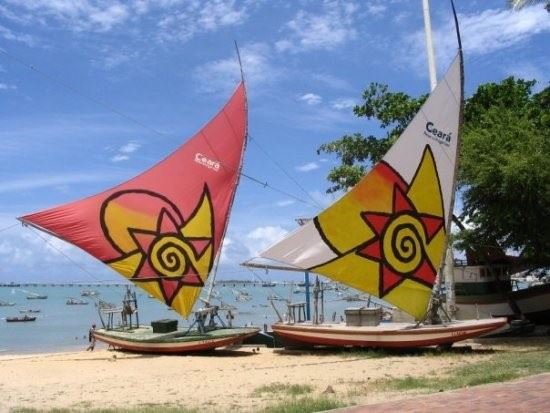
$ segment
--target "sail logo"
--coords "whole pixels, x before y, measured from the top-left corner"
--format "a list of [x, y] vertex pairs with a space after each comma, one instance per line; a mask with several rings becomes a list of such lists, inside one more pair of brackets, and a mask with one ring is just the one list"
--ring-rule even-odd
[[445, 145], [449, 147], [452, 137], [452, 132], [446, 133], [436, 127], [434, 123], [428, 120], [425, 127], [424, 135]]
[[220, 163], [217, 161], [212, 160], [200, 153], [196, 153], [194, 158], [195, 162], [206, 167], [215, 171], [215, 172], [219, 171], [220, 167]]

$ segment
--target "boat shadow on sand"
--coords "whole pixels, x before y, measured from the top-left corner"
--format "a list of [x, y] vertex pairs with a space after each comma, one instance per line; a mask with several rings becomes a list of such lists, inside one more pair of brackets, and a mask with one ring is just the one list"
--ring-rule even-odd
[[397, 356], [402, 356], [406, 357], [415, 356], [436, 356], [443, 355], [464, 354], [481, 355], [494, 354], [502, 350], [490, 348], [475, 348], [475, 346], [465, 345], [460, 346], [454, 346], [449, 348], [439, 347], [409, 348], [382, 349], [370, 348], [332, 348], [328, 347], [304, 348], [290, 348], [278, 349], [273, 352], [276, 354], [291, 356], [297, 356], [308, 355], [321, 357], [338, 356], [351, 359], [362, 358], [372, 358], [372, 359]]
[[124, 358], [141, 359], [157, 358], [162, 356], [177, 357], [185, 356], [225, 358], [248, 357], [258, 354], [260, 351], [258, 347], [239, 347], [237, 348], [231, 347], [227, 349], [215, 349], [209, 350], [178, 353], [157, 353], [153, 352], [143, 353], [134, 352], [129, 350], [117, 349], [108, 349], [108, 351], [114, 355], [106, 358], [109, 359], [117, 359], [117, 354], [124, 355]]

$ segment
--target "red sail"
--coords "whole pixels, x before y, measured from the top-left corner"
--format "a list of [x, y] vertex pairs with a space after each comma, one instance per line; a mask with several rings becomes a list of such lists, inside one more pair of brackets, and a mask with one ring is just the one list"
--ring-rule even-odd
[[173, 308], [185, 317], [189, 314], [211, 270], [222, 241], [239, 176], [247, 131], [247, 112], [245, 86], [241, 83], [229, 101], [217, 115], [195, 135], [169, 156], [145, 172], [126, 182], [99, 194], [77, 201], [21, 217], [20, 220], [80, 247]]

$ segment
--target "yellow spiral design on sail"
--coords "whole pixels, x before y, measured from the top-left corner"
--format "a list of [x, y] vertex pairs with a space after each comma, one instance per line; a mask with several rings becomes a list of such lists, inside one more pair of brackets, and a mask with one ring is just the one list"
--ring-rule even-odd
[[411, 273], [419, 267], [423, 259], [426, 242], [425, 235], [425, 231], [419, 219], [409, 214], [404, 214], [398, 216], [389, 223], [384, 233], [383, 240], [383, 253], [389, 265], [398, 273], [404, 274]]
[[149, 255], [149, 259], [152, 267], [162, 276], [171, 277], [176, 277], [184, 274], [189, 264], [189, 247], [182, 239], [172, 235], [169, 235], [160, 237], [156, 240], [152, 247]]

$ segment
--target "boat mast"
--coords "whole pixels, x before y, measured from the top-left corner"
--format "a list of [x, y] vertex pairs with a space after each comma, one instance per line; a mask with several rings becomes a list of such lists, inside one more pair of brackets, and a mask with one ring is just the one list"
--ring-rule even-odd
[[437, 82], [435, 60], [432, 38], [431, 19], [430, 15], [430, 11], [429, 0], [422, 0], [425, 33], [426, 39], [426, 44], [428, 63], [429, 75], [431, 91], [432, 91], [437, 87]]
[[[217, 256], [215, 257], [214, 270], [211, 278], [211, 282], [207, 293], [206, 304], [208, 306], [210, 302], [217, 274], [219, 262], [221, 256], [223, 244], [228, 226], [236, 193], [236, 190], [239, 184], [241, 175], [242, 175], [243, 161], [248, 139], [248, 117], [246, 115], [245, 136], [240, 157], [240, 161], [237, 173], [237, 178], [235, 184], [235, 189], [232, 194], [228, 211], [228, 214], [222, 234], [221, 243]], [[236, 40], [235, 42], [235, 46], [241, 77], [241, 81], [244, 87], [245, 101], [245, 110], [248, 114], [248, 109], [244, 73], [239, 50]]]
[[452, 247], [449, 243], [455, 200], [456, 188], [456, 182], [459, 164], [460, 144], [460, 135], [463, 127], [464, 119], [464, 66], [462, 46], [461, 36], [454, 1], [450, 0], [452, 9], [456, 32], [460, 62], [460, 74], [461, 96], [459, 114], [459, 121], [457, 139], [458, 139], [456, 151], [457, 155], [453, 177], [453, 189], [451, 193], [451, 202], [447, 225], [447, 247], [443, 265], [442, 275], [445, 275], [447, 289], [446, 294], [446, 303], [447, 309], [452, 318], [455, 305], [454, 280], [454, 257]]
[[[442, 288], [442, 279], [445, 278], [447, 289], [447, 299], [446, 301], [448, 309], [454, 307], [454, 258], [452, 248], [448, 241], [450, 234], [455, 201], [456, 183], [456, 179], [458, 168], [458, 156], [460, 149], [460, 140], [457, 145], [457, 159], [453, 176], [453, 190], [451, 194], [451, 202], [447, 219], [446, 227], [447, 235], [447, 245], [445, 249], [445, 253], [438, 276], [437, 288], [439, 293]], [[426, 45], [431, 92], [437, 85], [436, 68], [432, 37], [431, 21], [430, 12], [429, 0], [422, 0], [426, 41]], [[464, 74], [461, 38], [455, 6], [453, 0], [450, 0], [453, 14], [458, 44], [458, 52], [460, 56], [461, 96], [459, 119], [459, 133], [462, 128], [463, 122], [464, 100]]]

